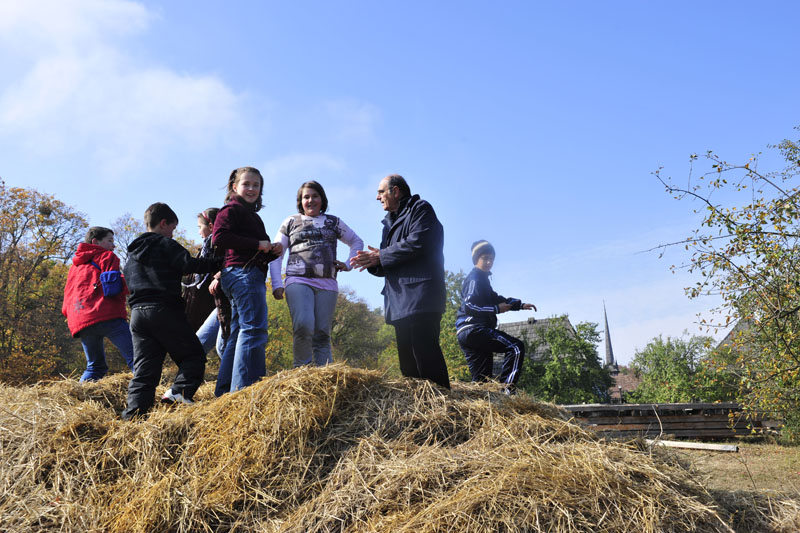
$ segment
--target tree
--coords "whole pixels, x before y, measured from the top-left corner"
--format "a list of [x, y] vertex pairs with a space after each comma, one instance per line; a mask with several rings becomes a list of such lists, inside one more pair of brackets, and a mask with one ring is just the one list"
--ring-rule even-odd
[[276, 300], [272, 295], [271, 282], [267, 287], [268, 317], [268, 333], [269, 337], [266, 349], [267, 370], [272, 373], [293, 367], [293, 334], [291, 318], [286, 299]]
[[[126, 263], [128, 255], [127, 249], [131, 242], [141, 234], [147, 231], [143, 219], [137, 219], [131, 214], [126, 212], [118, 218], [113, 221], [110, 228], [114, 231], [115, 243], [116, 247], [115, 252], [120, 258], [121, 266]], [[188, 238], [184, 228], [178, 228], [175, 232], [173, 238], [193, 255], [198, 251], [198, 245]]]
[[338, 296], [337, 305], [333, 321], [331, 336], [334, 360], [347, 360], [350, 365], [367, 368], [377, 368], [380, 353], [390, 344], [391, 340], [380, 334], [384, 320], [380, 309], [370, 310], [364, 299], [358, 297], [354, 291], [347, 289], [341, 289]]
[[469, 382], [471, 376], [467, 362], [458, 342], [455, 325], [456, 316], [461, 304], [461, 288], [466, 275], [462, 270], [457, 273], [445, 271], [446, 293], [445, 311], [441, 319], [440, 345], [447, 365], [450, 378]]
[[36, 380], [77, 369], [83, 364], [83, 355], [79, 344], [73, 341], [60, 311], [68, 268], [67, 263], [82, 238], [87, 225], [82, 215], [54, 198], [31, 189], [9, 188], [0, 179], [0, 380], [18, 382]]
[[[380, 355], [392, 341], [383, 333], [384, 323], [380, 309], [370, 310], [365, 301], [356, 295], [353, 290], [342, 289], [339, 293], [331, 331], [331, 339], [334, 361], [346, 361], [353, 366], [369, 368], [380, 368]], [[267, 368], [271, 372], [292, 368], [294, 362], [293, 351], [293, 331], [291, 317], [286, 298], [277, 301], [272, 295], [271, 285], [267, 287], [269, 341], [266, 350]]]
[[[466, 360], [457, 340], [455, 326], [455, 320], [457, 312], [461, 304], [461, 288], [465, 275], [462, 271], [456, 273], [445, 270], [446, 295], [445, 309], [440, 322], [440, 343], [451, 380], [458, 380], [469, 381], [471, 377]], [[400, 376], [397, 350], [394, 329], [391, 325], [384, 324], [379, 331], [379, 336], [387, 340], [385, 347], [378, 357], [378, 367], [391, 376]]]
[[666, 340], [659, 336], [655, 338], [642, 350], [635, 353], [631, 366], [641, 382], [635, 391], [630, 394], [629, 399], [633, 402], [661, 403], [668, 402], [714, 401], [724, 399], [720, 397], [720, 388], [713, 386], [713, 377], [715, 373], [707, 364], [713, 339], [706, 336], [687, 336], [677, 338], [668, 336]]
[[113, 221], [110, 228], [114, 231], [115, 245], [115, 252], [120, 258], [121, 265], [125, 264], [127, 260], [127, 249], [130, 244], [137, 236], [146, 231], [143, 220], [134, 218], [132, 214], [126, 212], [118, 218]]
[[[800, 172], [800, 142], [785, 140], [770, 148], [779, 151], [785, 162], [782, 169], [765, 173], [759, 170], [759, 155], [752, 156], [743, 164], [730, 163], [711, 151], [702, 156], [692, 155], [688, 185], [677, 185], [655, 172], [668, 193], [680, 200], [694, 200], [700, 203], [704, 217], [699, 227], [688, 238], [678, 242], [662, 245], [661, 249], [679, 244], [692, 253], [684, 267], [700, 276], [700, 281], [687, 289], [688, 296], [693, 298], [708, 294], [718, 294], [723, 302], [717, 310], [722, 320], [702, 319], [708, 327], [723, 327], [742, 319], [752, 326], [742, 329], [734, 338], [729, 354], [735, 354], [732, 360], [719, 362], [736, 376], [740, 388], [739, 400], [751, 413], [757, 411], [781, 414], [786, 417], [788, 434], [800, 438], [800, 419], [795, 419], [800, 410], [800, 264], [800, 190], [793, 182]], [[695, 180], [694, 170], [702, 161], [711, 165]], [[725, 202], [716, 200], [720, 194]]]
[[562, 404], [591, 403], [608, 401], [608, 390], [612, 383], [609, 371], [601, 363], [597, 349], [600, 337], [595, 323], [578, 323], [573, 331], [565, 317], [552, 319], [553, 325], [543, 331], [537, 331], [536, 338], [530, 340], [526, 339], [526, 354], [536, 353], [536, 348], [544, 343], [548, 347], [547, 354], [540, 360], [533, 361], [527, 354], [525, 366], [518, 385], [520, 389], [544, 400]]

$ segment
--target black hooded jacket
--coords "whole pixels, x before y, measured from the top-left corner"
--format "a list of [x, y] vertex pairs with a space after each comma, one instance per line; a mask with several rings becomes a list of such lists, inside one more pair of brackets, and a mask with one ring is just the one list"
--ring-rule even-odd
[[128, 257], [124, 269], [125, 279], [131, 293], [127, 302], [131, 307], [143, 305], [164, 305], [183, 310], [184, 304], [181, 294], [181, 279], [184, 274], [214, 272], [220, 269], [221, 258], [212, 257], [206, 258], [194, 258], [177, 241], [152, 232], [146, 232], [137, 237], [128, 247]]

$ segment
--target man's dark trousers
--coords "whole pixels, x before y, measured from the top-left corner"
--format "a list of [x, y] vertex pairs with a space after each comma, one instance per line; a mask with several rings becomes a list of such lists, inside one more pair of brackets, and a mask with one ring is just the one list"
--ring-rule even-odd
[[441, 313], [419, 313], [394, 322], [400, 369], [403, 376], [410, 377], [428, 379], [446, 388], [450, 388], [449, 376], [443, 354], [439, 342]]
[[127, 419], [133, 416], [145, 414], [155, 402], [155, 390], [160, 380], [164, 358], [168, 353], [178, 366], [179, 370], [172, 387], [173, 394], [182, 394], [184, 398], [191, 399], [203, 381], [206, 358], [202, 345], [186, 319], [183, 309], [169, 307], [162, 305], [143, 305], [132, 308], [130, 324], [134, 348], [134, 376], [129, 384], [126, 408], [121, 417]]

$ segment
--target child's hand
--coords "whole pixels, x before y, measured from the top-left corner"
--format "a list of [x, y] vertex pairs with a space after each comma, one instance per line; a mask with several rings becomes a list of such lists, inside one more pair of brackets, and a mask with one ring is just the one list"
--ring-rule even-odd
[[272, 293], [274, 298], [277, 300], [279, 300], [283, 299], [285, 290], [281, 287], [274, 289]]
[[498, 313], [503, 313], [509, 311], [511, 308], [511, 304], [510, 304], [503, 302], [498, 304]]
[[346, 271], [348, 270], [347, 266], [344, 262], [336, 260], [335, 259], [334, 264], [334, 265], [337, 271]]
[[218, 279], [213, 279], [209, 285], [208, 289], [210, 294], [215, 295], [216, 295], [219, 288], [220, 283]]
[[273, 243], [271, 247], [272, 254], [273, 253], [277, 255], [281, 255], [283, 251], [283, 247], [281, 243]]
[[528, 310], [532, 309], [535, 311], [537, 311], [537, 309], [535, 305], [534, 304], [526, 303], [524, 304], [523, 304], [521, 308], [524, 310]]

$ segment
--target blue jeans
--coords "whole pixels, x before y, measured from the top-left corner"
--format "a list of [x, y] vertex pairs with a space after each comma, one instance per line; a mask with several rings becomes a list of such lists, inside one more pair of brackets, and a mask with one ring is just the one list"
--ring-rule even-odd
[[81, 341], [87, 362], [87, 367], [79, 381], [97, 381], [106, 375], [108, 368], [104, 348], [104, 338], [108, 338], [120, 352], [129, 368], [133, 370], [133, 348], [131, 334], [128, 323], [123, 318], [119, 318], [101, 322], [88, 326], [80, 331], [78, 335]]
[[226, 267], [222, 271], [220, 280], [223, 291], [230, 301], [232, 310], [231, 331], [222, 354], [215, 395], [219, 396], [227, 392], [237, 391], [254, 383], [266, 374], [266, 346], [268, 339], [268, 321], [266, 297], [266, 276], [259, 268]]
[[217, 316], [217, 310], [214, 308], [196, 333], [196, 334], [201, 343], [206, 354], [213, 348], [216, 348], [217, 354], [221, 357], [224, 349], [225, 341], [220, 332], [220, 325]]
[[293, 328], [293, 343], [294, 367], [311, 364], [313, 355], [313, 365], [318, 366], [323, 366], [333, 362], [330, 339], [331, 326], [338, 295], [337, 291], [319, 289], [303, 283], [296, 282], [286, 286], [285, 293], [291, 316]]

